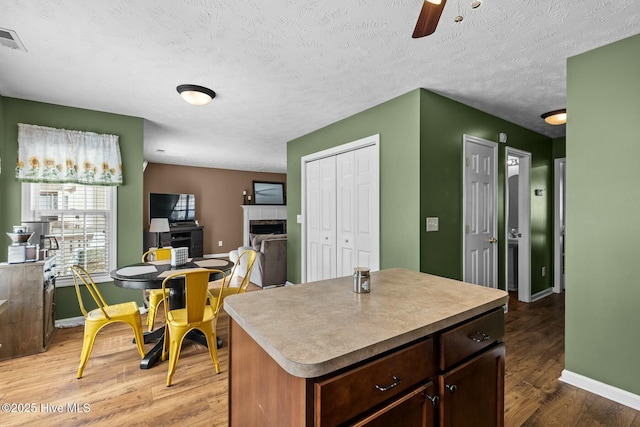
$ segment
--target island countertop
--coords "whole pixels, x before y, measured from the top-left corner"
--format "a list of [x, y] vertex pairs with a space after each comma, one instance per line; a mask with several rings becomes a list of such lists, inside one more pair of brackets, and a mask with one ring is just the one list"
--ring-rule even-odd
[[351, 276], [230, 296], [224, 300], [224, 308], [231, 318], [289, 374], [304, 378], [315, 378], [338, 370], [426, 336], [505, 304], [509, 295], [504, 291], [470, 284], [459, 281], [404, 269], [388, 269], [371, 273], [371, 292], [367, 294], [353, 293], [353, 280]]

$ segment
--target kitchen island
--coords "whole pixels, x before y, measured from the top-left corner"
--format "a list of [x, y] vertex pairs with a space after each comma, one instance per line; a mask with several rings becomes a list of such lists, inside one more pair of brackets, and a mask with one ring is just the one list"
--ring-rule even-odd
[[226, 298], [223, 306], [230, 316], [229, 411], [230, 426], [335, 425], [383, 425], [390, 420], [399, 425], [454, 425], [461, 425], [460, 414], [473, 417], [474, 425], [503, 425], [504, 347], [501, 340], [504, 330], [503, 305], [509, 300], [506, 292], [403, 269], [389, 269], [371, 273], [371, 292], [366, 295], [353, 293], [353, 278], [346, 277], [243, 294]]

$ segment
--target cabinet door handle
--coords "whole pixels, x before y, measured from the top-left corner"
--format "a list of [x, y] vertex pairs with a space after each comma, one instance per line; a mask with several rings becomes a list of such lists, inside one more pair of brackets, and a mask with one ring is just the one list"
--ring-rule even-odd
[[455, 384], [449, 385], [451, 384], [446, 384], [445, 387], [449, 392], [453, 394], [457, 390], [457, 386]]
[[394, 376], [392, 376], [394, 382], [388, 386], [384, 387], [380, 386], [376, 384], [375, 387], [377, 389], [382, 392], [384, 392], [391, 389], [395, 387], [401, 383], [401, 381], [398, 377]]
[[470, 339], [476, 342], [480, 343], [488, 340], [491, 338], [490, 335], [484, 333], [478, 332], [477, 332], [473, 335], [469, 336]]
[[438, 406], [439, 402], [439, 396], [433, 396], [425, 395], [426, 398], [431, 401], [431, 402], [434, 407]]

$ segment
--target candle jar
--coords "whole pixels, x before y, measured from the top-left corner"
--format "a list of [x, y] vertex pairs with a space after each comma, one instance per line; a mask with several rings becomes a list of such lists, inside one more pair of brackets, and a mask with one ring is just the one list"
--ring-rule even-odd
[[355, 267], [353, 276], [354, 280], [353, 291], [356, 293], [370, 293], [370, 272], [369, 268], [361, 267]]

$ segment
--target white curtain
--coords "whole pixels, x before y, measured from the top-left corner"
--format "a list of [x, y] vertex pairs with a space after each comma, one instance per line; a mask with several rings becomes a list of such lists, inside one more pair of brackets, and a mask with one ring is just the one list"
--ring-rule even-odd
[[92, 185], [109, 185], [113, 186], [122, 185], [122, 165], [118, 141], [119, 137], [115, 135], [69, 130], [19, 123], [18, 128], [18, 159], [16, 169], [16, 180], [23, 182], [51, 182], [62, 183], [71, 182]]

